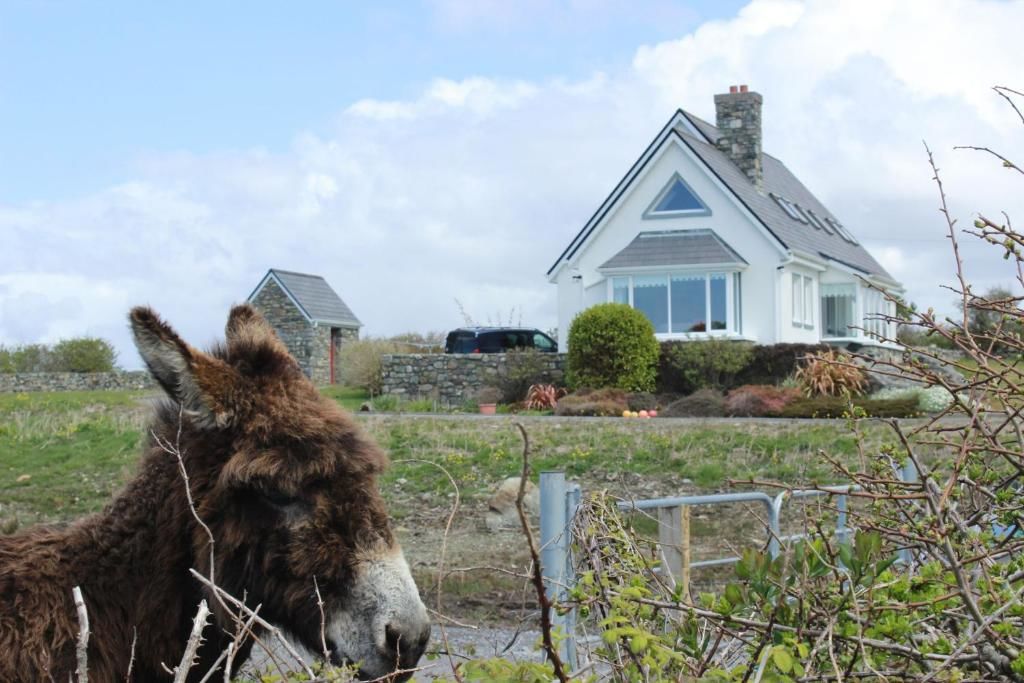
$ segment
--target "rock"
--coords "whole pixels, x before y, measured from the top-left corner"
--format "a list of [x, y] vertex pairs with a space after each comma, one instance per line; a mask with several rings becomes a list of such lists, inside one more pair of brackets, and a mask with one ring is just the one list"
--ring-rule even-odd
[[[485, 521], [488, 528], [491, 532], [509, 529], [519, 529], [521, 526], [516, 505], [520, 484], [520, 477], [509, 477], [500, 484], [488, 504], [488, 510]], [[539, 519], [540, 505], [540, 496], [538, 487], [531, 482], [527, 481], [523, 501], [524, 510], [531, 519]]]

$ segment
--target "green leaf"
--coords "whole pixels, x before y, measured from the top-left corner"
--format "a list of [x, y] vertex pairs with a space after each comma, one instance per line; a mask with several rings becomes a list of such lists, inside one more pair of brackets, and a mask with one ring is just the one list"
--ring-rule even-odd
[[776, 646], [772, 648], [771, 655], [773, 661], [776, 667], [783, 673], [790, 673], [793, 669], [794, 660], [788, 650], [783, 646]]

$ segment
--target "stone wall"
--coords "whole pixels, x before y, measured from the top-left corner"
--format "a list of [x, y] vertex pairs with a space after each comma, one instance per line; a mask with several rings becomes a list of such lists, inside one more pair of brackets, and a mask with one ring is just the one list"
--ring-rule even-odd
[[[509, 367], [509, 354], [398, 354], [382, 356], [382, 393], [406, 399], [426, 398], [436, 400], [443, 406], [451, 407], [473, 398], [479, 390], [487, 386], [494, 386]], [[553, 381], [560, 381], [564, 372], [566, 354], [543, 353], [537, 355], [543, 365], [543, 372]]]
[[104, 390], [132, 390], [156, 388], [158, 386], [146, 371], [127, 372], [83, 373], [22, 373], [14, 374], [0, 373], [0, 393], [33, 392], [41, 391], [46, 392]]

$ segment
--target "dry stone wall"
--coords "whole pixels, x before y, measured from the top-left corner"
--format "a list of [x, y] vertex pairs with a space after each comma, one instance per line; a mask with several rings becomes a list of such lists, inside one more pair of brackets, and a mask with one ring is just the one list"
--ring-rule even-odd
[[137, 390], [154, 388], [157, 386], [147, 371], [134, 371], [130, 372], [86, 373], [20, 373], [14, 374], [0, 373], [0, 393], [44, 392], [111, 390]]
[[[509, 366], [508, 354], [397, 354], [382, 356], [382, 393], [410, 400], [423, 398], [435, 400], [444, 406], [453, 407], [473, 398], [484, 387], [495, 386]], [[563, 378], [566, 354], [545, 353], [539, 355], [544, 374], [557, 382]]]

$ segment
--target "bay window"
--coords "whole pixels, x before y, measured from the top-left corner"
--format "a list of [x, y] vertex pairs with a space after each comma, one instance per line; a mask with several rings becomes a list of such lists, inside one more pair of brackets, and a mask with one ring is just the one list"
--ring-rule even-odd
[[856, 313], [856, 291], [857, 285], [852, 283], [832, 284], [822, 283], [821, 287], [822, 317], [825, 337], [837, 337], [841, 338], [857, 336], [857, 330], [850, 327], [858, 324]]
[[864, 298], [863, 311], [863, 329], [867, 335], [878, 338], [886, 337], [890, 338], [894, 336], [891, 322], [884, 320], [884, 316], [892, 316], [895, 312], [895, 304], [887, 299], [881, 291], [867, 287], [862, 287], [862, 293]]
[[711, 333], [739, 333], [739, 272], [674, 272], [666, 273], [619, 276], [609, 278], [609, 300], [630, 305], [646, 315], [659, 335], [677, 335]]

